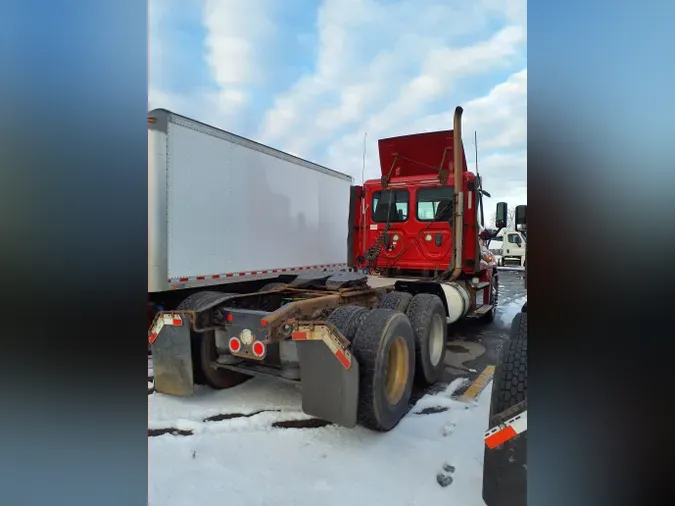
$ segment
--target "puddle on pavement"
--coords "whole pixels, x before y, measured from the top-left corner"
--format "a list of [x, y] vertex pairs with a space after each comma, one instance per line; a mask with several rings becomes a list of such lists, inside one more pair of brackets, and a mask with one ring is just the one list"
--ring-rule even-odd
[[446, 347], [449, 352], [466, 354], [471, 353], [469, 349], [463, 346], [459, 345], [452, 345], [450, 344], [446, 346]]

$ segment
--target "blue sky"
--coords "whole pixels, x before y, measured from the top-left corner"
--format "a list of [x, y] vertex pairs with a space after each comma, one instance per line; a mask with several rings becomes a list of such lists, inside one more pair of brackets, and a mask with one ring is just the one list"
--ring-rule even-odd
[[350, 174], [360, 182], [364, 132], [368, 132], [366, 178], [379, 177], [376, 139], [388, 136], [452, 128], [452, 113], [456, 105], [464, 106], [465, 143], [473, 161], [473, 130], [478, 131], [479, 167], [493, 202], [504, 199], [512, 206], [526, 202], [526, 149], [527, 29], [525, 0], [321, 0], [151, 0], [150, 9], [149, 107], [163, 107]]

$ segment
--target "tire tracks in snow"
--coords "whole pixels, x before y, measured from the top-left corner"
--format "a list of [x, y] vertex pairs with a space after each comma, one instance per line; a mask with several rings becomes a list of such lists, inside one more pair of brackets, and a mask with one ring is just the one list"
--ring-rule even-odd
[[[291, 418], [286, 420], [277, 420], [259, 429], [264, 430], [267, 428], [276, 429], [313, 429], [336, 425], [330, 422], [316, 418], [300, 419]], [[201, 423], [206, 424], [220, 423], [245, 418], [254, 418], [269, 413], [282, 413], [282, 409], [266, 409], [248, 413], [225, 413], [211, 416], [202, 420]], [[148, 429], [148, 437], [156, 437], [164, 435], [185, 436], [190, 436], [194, 434], [194, 430], [184, 429], [180, 429], [173, 427], [166, 427], [164, 428], [158, 428]]]

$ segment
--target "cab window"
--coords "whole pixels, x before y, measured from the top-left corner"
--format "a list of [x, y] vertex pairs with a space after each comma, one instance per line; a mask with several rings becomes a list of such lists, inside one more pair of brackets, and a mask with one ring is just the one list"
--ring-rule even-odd
[[508, 237], [508, 242], [514, 244], [518, 244], [519, 246], [522, 242], [522, 239], [519, 234], [509, 234]]
[[403, 222], [408, 219], [410, 198], [408, 190], [385, 190], [373, 192], [372, 212], [371, 217], [373, 222], [379, 223], [396, 222]]
[[444, 187], [424, 188], [417, 191], [417, 219], [420, 221], [439, 221], [448, 222], [452, 219], [454, 211], [454, 187], [442, 186]]

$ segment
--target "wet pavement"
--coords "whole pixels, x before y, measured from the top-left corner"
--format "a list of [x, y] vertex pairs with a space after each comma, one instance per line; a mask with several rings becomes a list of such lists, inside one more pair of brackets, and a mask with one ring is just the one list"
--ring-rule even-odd
[[499, 292], [497, 314], [494, 321], [488, 324], [472, 319], [463, 319], [450, 326], [447, 346], [445, 374], [442, 382], [427, 389], [414, 389], [411, 403], [415, 402], [425, 394], [442, 390], [453, 381], [459, 378], [466, 378], [466, 384], [456, 392], [456, 396], [460, 396], [481, 373], [490, 365], [496, 365], [500, 350], [504, 342], [507, 338], [515, 302], [522, 306], [521, 300], [526, 294], [523, 279], [523, 272], [518, 270], [506, 270], [499, 273]]

